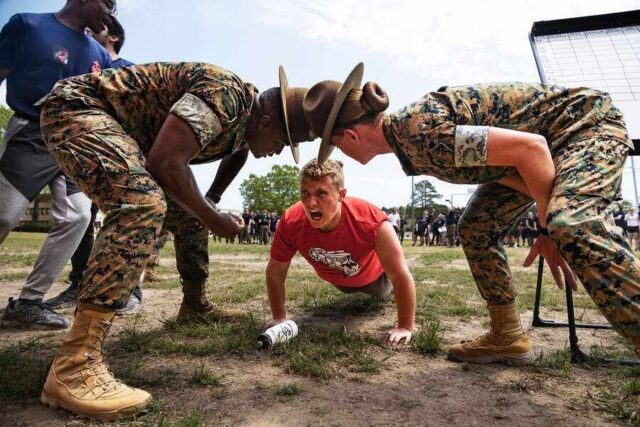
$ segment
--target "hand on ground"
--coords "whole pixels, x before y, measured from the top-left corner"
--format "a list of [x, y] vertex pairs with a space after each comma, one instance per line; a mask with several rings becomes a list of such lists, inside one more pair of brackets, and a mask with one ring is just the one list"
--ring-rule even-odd
[[396, 345], [400, 344], [404, 340], [405, 344], [409, 343], [411, 339], [412, 335], [412, 331], [404, 328], [397, 327], [392, 329], [387, 332], [387, 341], [392, 345]]

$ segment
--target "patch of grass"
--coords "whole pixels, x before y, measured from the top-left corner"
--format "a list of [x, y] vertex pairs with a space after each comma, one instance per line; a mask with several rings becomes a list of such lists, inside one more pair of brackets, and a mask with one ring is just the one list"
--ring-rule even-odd
[[636, 377], [640, 378], [640, 366], [619, 366], [617, 369], [617, 373], [622, 377]]
[[422, 266], [432, 266], [440, 264], [447, 264], [451, 262], [456, 260], [465, 259], [464, 255], [458, 248], [450, 249], [441, 248], [429, 251], [421, 256], [419, 261]]
[[536, 359], [534, 363], [538, 368], [549, 370], [559, 371], [563, 377], [567, 377], [570, 373], [572, 369], [571, 356], [571, 352], [569, 348], [555, 351], [548, 354], [541, 353]]
[[166, 355], [171, 354], [187, 354], [197, 356], [240, 354], [255, 351], [258, 332], [254, 319], [249, 315], [237, 322], [216, 322], [183, 324], [176, 322], [175, 318], [166, 321], [164, 327], [147, 331], [141, 331], [135, 326], [123, 330], [118, 346], [129, 352], [140, 352], [144, 354]]
[[588, 392], [588, 400], [597, 408], [613, 418], [622, 421], [627, 422], [632, 425], [640, 425], [640, 382], [634, 380], [632, 381], [625, 381], [622, 385], [611, 388], [603, 386], [597, 387], [594, 392]]
[[429, 320], [438, 320], [441, 316], [465, 317], [486, 315], [486, 310], [480, 297], [475, 287], [449, 285], [451, 286], [442, 286], [418, 287], [417, 292], [416, 315]]
[[206, 425], [203, 417], [199, 414], [190, 414], [173, 421], [170, 421], [160, 424], [161, 427], [202, 427]]
[[294, 384], [288, 384], [284, 385], [274, 386], [274, 394], [279, 397], [291, 397], [303, 393], [304, 389]]
[[15, 272], [11, 273], [4, 273], [0, 274], [0, 281], [16, 281], [26, 277], [28, 274], [28, 272]]
[[413, 334], [412, 343], [412, 348], [416, 353], [432, 355], [440, 352], [442, 348], [442, 331], [439, 319], [432, 321], [422, 322], [419, 331]]
[[192, 374], [190, 381], [193, 384], [205, 386], [209, 386], [218, 387], [223, 386], [222, 377], [217, 375], [211, 370], [202, 363]]
[[295, 339], [283, 345], [275, 346], [271, 352], [279, 357], [283, 365], [288, 372], [304, 376], [319, 378], [327, 378], [338, 374], [343, 370], [365, 373], [374, 373], [379, 372], [382, 361], [377, 361], [368, 351], [368, 347], [377, 342], [371, 337], [364, 334], [347, 334], [345, 328], [332, 329], [309, 325], [301, 325], [301, 334]]
[[37, 257], [37, 252], [33, 254], [8, 253], [4, 251], [0, 251], [0, 259], [2, 259], [3, 265], [7, 267], [32, 267]]
[[54, 356], [52, 353], [48, 356], [42, 355], [42, 350], [49, 347], [41, 341], [35, 340], [0, 349], [0, 399], [5, 400], [16, 401], [37, 398], [41, 392]]

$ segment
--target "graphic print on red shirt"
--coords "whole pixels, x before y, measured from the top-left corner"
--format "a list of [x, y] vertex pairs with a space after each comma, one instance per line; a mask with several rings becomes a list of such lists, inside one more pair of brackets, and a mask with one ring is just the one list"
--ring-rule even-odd
[[377, 207], [362, 199], [351, 197], [347, 197], [342, 200], [340, 224], [328, 233], [312, 227], [306, 216], [302, 203], [298, 202], [286, 211], [278, 225], [271, 248], [271, 257], [278, 262], [289, 262], [297, 251], [309, 262], [320, 277], [333, 285], [344, 287], [360, 287], [368, 285], [380, 277], [384, 270], [373, 248], [380, 224], [387, 220], [387, 215]]

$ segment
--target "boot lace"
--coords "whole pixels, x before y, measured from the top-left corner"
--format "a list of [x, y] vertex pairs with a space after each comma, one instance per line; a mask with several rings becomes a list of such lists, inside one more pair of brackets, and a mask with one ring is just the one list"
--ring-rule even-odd
[[106, 336], [110, 326], [109, 322], [102, 321], [97, 326], [100, 331], [97, 335], [98, 340], [96, 345], [92, 347], [94, 351], [93, 353], [85, 352], [83, 357], [86, 357], [87, 372], [96, 378], [96, 387], [100, 387], [104, 393], [105, 393], [115, 390], [123, 385], [123, 383], [115, 377], [103, 360], [104, 351], [102, 349], [102, 343]]

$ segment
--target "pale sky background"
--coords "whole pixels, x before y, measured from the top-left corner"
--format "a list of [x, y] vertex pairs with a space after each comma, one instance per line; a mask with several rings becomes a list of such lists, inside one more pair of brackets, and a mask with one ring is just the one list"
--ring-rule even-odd
[[[208, 0], [118, 0], [119, 18], [126, 31], [126, 41], [121, 53], [123, 57], [137, 63], [160, 61], [203, 61], [223, 66], [263, 90], [277, 85], [277, 65], [284, 64], [290, 85], [309, 87], [323, 79], [343, 80], [357, 62], [365, 62], [365, 81], [376, 80], [389, 94], [392, 102], [389, 111], [396, 110], [445, 84], [450, 85], [497, 81], [540, 81], [527, 36], [534, 21], [634, 10], [640, 7], [639, 0], [582, 0], [576, 1], [538, 0], [534, 2], [486, 0], [435, 2], [420, 0], [391, 1], [387, 0], [242, 0], [230, 1]], [[380, 206], [406, 205], [410, 200], [411, 179], [405, 175], [393, 154], [379, 156], [364, 167], [335, 150], [335, 157], [345, 161], [346, 186], [349, 194], [366, 199]], [[269, 159], [250, 159], [222, 198], [221, 207], [240, 208], [242, 203], [238, 185], [251, 173], [264, 174], [275, 164], [294, 164], [289, 149], [285, 148], [280, 156]], [[53, 12], [61, 8], [65, 0], [0, 0], [0, 22], [3, 26], [15, 12]], [[453, 195], [454, 205], [464, 205], [468, 199], [468, 186], [448, 184], [430, 177], [416, 177], [416, 182], [427, 178], [446, 199]], [[206, 191], [215, 174], [217, 162], [193, 168], [201, 190]], [[301, 144], [301, 165], [317, 155], [319, 141]], [[628, 165], [624, 172], [623, 198], [634, 201], [631, 171]], [[5, 84], [0, 89], [0, 102], [5, 103]]]

